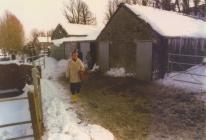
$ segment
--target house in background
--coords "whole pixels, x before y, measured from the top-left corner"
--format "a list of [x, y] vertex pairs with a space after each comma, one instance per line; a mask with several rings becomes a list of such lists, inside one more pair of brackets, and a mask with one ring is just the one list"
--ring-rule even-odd
[[57, 59], [67, 59], [70, 57], [72, 50], [74, 50], [76, 48], [80, 51], [82, 55], [80, 56], [84, 62], [85, 63], [91, 68], [92, 66], [96, 61], [96, 52], [97, 44], [96, 39], [99, 34], [100, 33], [102, 28], [92, 25], [69, 24], [68, 24], [59, 24], [52, 34], [52, 41], [54, 45], [53, 44], [52, 51], [52, 56]]
[[[102, 71], [106, 71], [111, 68], [124, 67], [128, 73], [135, 73], [137, 78], [141, 80], [151, 81], [151, 80], [163, 77], [168, 70], [176, 70], [180, 67], [185, 69], [201, 62], [203, 57], [201, 56], [206, 56], [206, 22], [192, 18], [173, 12], [136, 5], [121, 4], [115, 13], [100, 34], [97, 39], [99, 43], [97, 52], [98, 54], [97, 61]], [[174, 69], [167, 69], [172, 67]]]
[[49, 54], [50, 53], [51, 45], [52, 47], [51, 37], [49, 36], [45, 36], [47, 37], [37, 37], [37, 41], [39, 48], [40, 46], [41, 53], [40, 51], [41, 54], [39, 55], [44, 54]]
[[[55, 27], [55, 31], [54, 29], [51, 36], [51, 40], [55, 40], [60, 39], [66, 37], [68, 37], [68, 32], [67, 34], [66, 27], [68, 25], [60, 24], [58, 24], [56, 28]], [[64, 25], [64, 27], [62, 26]]]

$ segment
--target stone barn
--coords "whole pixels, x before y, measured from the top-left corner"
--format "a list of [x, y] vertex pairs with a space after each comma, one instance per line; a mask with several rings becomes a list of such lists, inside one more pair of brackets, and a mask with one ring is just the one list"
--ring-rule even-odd
[[[150, 81], [155, 79], [162, 78], [166, 72], [168, 72], [170, 65], [177, 65], [176, 68], [180, 65], [184, 68], [200, 62], [199, 56], [206, 56], [206, 23], [200, 20], [194, 19], [190, 17], [177, 13], [170, 11], [166, 11], [149, 7], [136, 5], [120, 4], [117, 10], [100, 34], [97, 39], [99, 43], [98, 47], [97, 56], [98, 63], [102, 71], [106, 71], [112, 68], [124, 67], [126, 71], [130, 73], [134, 73], [138, 79], [143, 80]], [[185, 58], [179, 58], [178, 54], [179, 55]], [[191, 55], [190, 59], [186, 58]], [[193, 63], [194, 60], [197, 63]], [[195, 58], [198, 57], [198, 60]]]
[[[96, 39], [99, 34], [100, 33], [102, 28], [92, 25], [69, 24], [68, 24], [67, 24], [63, 26], [58, 25], [54, 32], [53, 39], [52, 41], [54, 45], [53, 44], [52, 51], [52, 56], [56, 58], [57, 59], [67, 59], [70, 57], [72, 50], [74, 50], [76, 48], [80, 50], [82, 54], [82, 60], [91, 67], [96, 61], [96, 49], [98, 44], [96, 43]], [[60, 33], [58, 36], [57, 33]], [[55, 37], [56, 35], [56, 39]]]

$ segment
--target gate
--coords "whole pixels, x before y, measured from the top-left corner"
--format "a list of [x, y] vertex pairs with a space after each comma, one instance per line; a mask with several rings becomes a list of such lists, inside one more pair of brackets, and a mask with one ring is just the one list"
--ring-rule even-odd
[[[32, 74], [34, 86], [34, 92], [29, 92], [27, 96], [20, 97], [16, 97], [4, 99], [0, 99], [0, 105], [2, 116], [5, 115], [4, 119], [8, 119], [6, 122], [10, 123], [2, 123], [0, 118], [0, 129], [6, 129], [9, 127], [15, 127], [23, 125], [31, 125], [32, 129], [33, 129], [31, 133], [25, 135], [10, 137], [6, 138], [6, 140], [21, 140], [29, 138], [33, 138], [35, 140], [41, 140], [44, 131], [43, 120], [42, 106], [41, 97], [41, 93], [40, 82], [41, 74], [37, 68], [36, 67], [32, 69]], [[21, 121], [17, 120], [17, 122], [10, 122], [8, 121], [9, 117], [15, 116], [16, 114], [20, 120]], [[23, 107], [23, 111], [22, 111], [15, 113], [16, 110], [17, 112], [20, 107], [21, 110]], [[17, 104], [17, 102], [19, 107], [18, 109], [16, 105]], [[27, 116], [23, 113], [26, 112]], [[6, 109], [10, 109], [9, 111]], [[15, 118], [12, 120], [16, 120]], [[14, 113], [13, 115], [11, 114]]]
[[[31, 126], [32, 124], [32, 119], [31, 121], [30, 116], [25, 116], [20, 112], [25, 112], [29, 113], [29, 110], [25, 110], [27, 109], [22, 106], [29, 104], [28, 103], [28, 98], [26, 97], [20, 97], [18, 98], [0, 99], [0, 108], [4, 108], [4, 107], [9, 105], [11, 109], [12, 108], [19, 107], [19, 109], [22, 109], [18, 112], [17, 110], [9, 110], [12, 111], [8, 114], [8, 110], [4, 109], [1, 109], [2, 116], [6, 115], [4, 116], [6, 117], [7, 115], [19, 116], [17, 117], [22, 119], [20, 121], [20, 119], [14, 122], [15, 121], [12, 121], [14, 118], [12, 120], [12, 116], [9, 117], [11, 118], [4, 118], [4, 120], [6, 120], [7, 124], [0, 122], [0, 128], [1, 132], [5, 133], [9, 133], [6, 135], [10, 135], [9, 131], [13, 131], [15, 128], [23, 125], [27, 125], [27, 127]], [[22, 140], [27, 138], [31, 138], [34, 137], [33, 133], [31, 132], [30, 131], [29, 135], [27, 131], [25, 135], [13, 134], [11, 134], [16, 136], [5, 136], [7, 137], [6, 140]], [[12, 128], [13, 126], [13, 130]], [[1, 136], [0, 138], [1, 140]]]
[[[176, 81], [188, 83], [202, 85], [204, 84], [198, 79], [206, 78], [206, 75], [199, 73], [192, 72], [195, 71], [199, 66], [203, 65], [201, 63], [205, 56], [197, 55], [190, 55], [182, 54], [172, 53], [168, 53], [168, 72], [174, 72], [177, 74], [173, 75], [168, 77], [171, 78]], [[192, 80], [179, 79], [176, 77], [180, 77], [181, 75], [185, 75], [189, 76]], [[187, 61], [184, 61], [185, 60]]]

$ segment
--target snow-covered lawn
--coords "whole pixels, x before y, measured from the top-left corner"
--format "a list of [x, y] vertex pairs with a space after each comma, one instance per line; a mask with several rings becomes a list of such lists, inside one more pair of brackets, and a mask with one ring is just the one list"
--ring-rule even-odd
[[205, 106], [206, 104], [206, 65], [200, 64], [195, 66], [194, 66], [183, 72], [175, 72], [167, 74], [164, 79], [158, 80], [156, 81], [157, 83], [165, 86], [174, 88], [175, 89], [182, 89], [187, 93], [192, 93], [190, 92], [196, 93], [196, 97], [201, 100], [205, 102]]
[[73, 106], [70, 102], [70, 97], [69, 86], [65, 87], [61, 85], [58, 79], [60, 76], [64, 75], [67, 65], [67, 60], [62, 60], [58, 62], [52, 58], [46, 58], [46, 68], [42, 70], [43, 75], [43, 79], [41, 81], [42, 96], [43, 104], [43, 109], [44, 123], [46, 130], [46, 131], [43, 137], [44, 140], [114, 140], [114, 138], [113, 134], [106, 129], [100, 126], [93, 124], [87, 124], [81, 121], [77, 116], [74, 110]]

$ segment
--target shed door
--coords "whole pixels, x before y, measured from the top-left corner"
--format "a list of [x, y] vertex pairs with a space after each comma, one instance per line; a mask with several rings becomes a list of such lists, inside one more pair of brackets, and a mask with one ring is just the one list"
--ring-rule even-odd
[[83, 57], [82, 55], [83, 59], [83, 60], [86, 64], [87, 60], [86, 58], [90, 50], [90, 43], [88, 42], [81, 42], [80, 45], [80, 49], [82, 53]]
[[99, 43], [98, 56], [98, 61], [101, 69], [104, 71], [108, 70], [109, 66], [109, 43], [107, 42], [101, 42]]
[[150, 41], [139, 41], [135, 44], [137, 44], [136, 49], [136, 61], [137, 65], [136, 63], [137, 78], [141, 80], [147, 81], [151, 81], [152, 77], [152, 42]]

